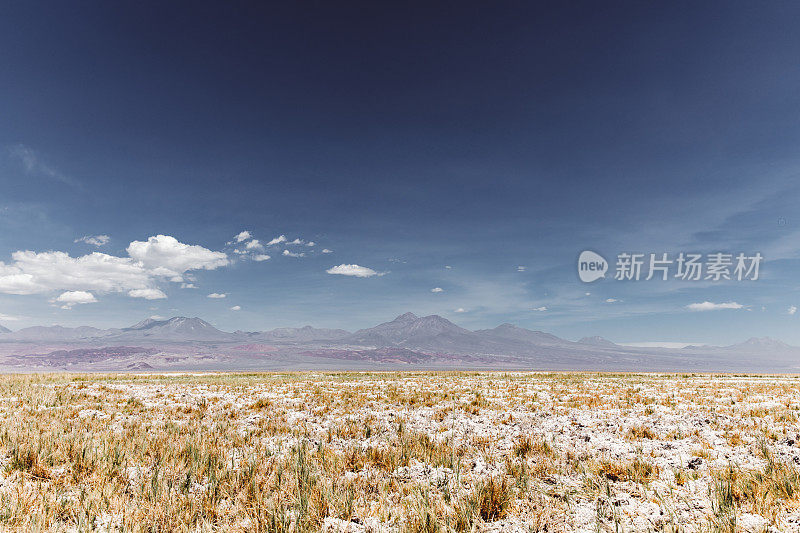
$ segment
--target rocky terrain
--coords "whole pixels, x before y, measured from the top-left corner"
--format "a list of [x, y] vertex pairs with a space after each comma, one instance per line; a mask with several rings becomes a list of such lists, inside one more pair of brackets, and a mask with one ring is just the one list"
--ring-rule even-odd
[[428, 531], [743, 531], [800, 531], [800, 380], [789, 376], [629, 374], [417, 373], [183, 374], [5, 376], [0, 383], [0, 528], [11, 530], [172, 530], [385, 532]]

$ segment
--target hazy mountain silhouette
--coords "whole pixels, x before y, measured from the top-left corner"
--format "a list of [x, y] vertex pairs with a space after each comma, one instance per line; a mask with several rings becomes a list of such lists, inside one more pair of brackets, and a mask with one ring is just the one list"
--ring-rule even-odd
[[[601, 337], [585, 337], [576, 342], [560, 338], [547, 332], [530, 330], [506, 323], [491, 329], [469, 331], [438, 315], [420, 316], [406, 312], [390, 321], [350, 333], [346, 330], [304, 327], [251, 332], [224, 332], [198, 317], [149, 318], [126, 328], [99, 329], [93, 327], [33, 326], [14, 331], [0, 328], [0, 342], [21, 344], [7, 352], [5, 365], [76, 368], [86, 365], [91, 369], [139, 369], [172, 367], [213, 369], [260, 368], [269, 361], [276, 368], [315, 367], [358, 368], [390, 363], [396, 364], [461, 367], [504, 368], [657, 370], [777, 370], [796, 371], [800, 369], [800, 349], [770, 338], [754, 338], [729, 346], [690, 346], [680, 349], [621, 346]], [[242, 350], [240, 346], [259, 346], [257, 350]], [[51, 350], [36, 350], [39, 345]]]

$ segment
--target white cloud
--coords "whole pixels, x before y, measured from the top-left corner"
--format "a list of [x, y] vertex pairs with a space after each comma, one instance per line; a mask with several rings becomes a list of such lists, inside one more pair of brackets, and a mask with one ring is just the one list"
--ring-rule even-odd
[[227, 296], [227, 294], [223, 293], [211, 293], [207, 295], [207, 298], [215, 299], [219, 299], [226, 298]]
[[282, 254], [283, 256], [299, 258], [297, 257], [304, 257], [306, 253], [297, 253], [291, 252], [288, 250], [284, 250]]
[[263, 249], [263, 246], [258, 239], [254, 239], [252, 240], [246, 244], [246, 249], [248, 250], [252, 250], [256, 249], [261, 250]]
[[591, 292], [585, 292], [585, 296], [590, 296], [591, 294]]
[[238, 311], [241, 310], [241, 306], [237, 305], [230, 307], [230, 310], [234, 311]]
[[162, 291], [158, 289], [150, 288], [145, 289], [135, 289], [128, 292], [128, 296], [135, 298], [143, 298], [149, 300], [160, 299], [164, 299], [168, 296]]
[[250, 232], [246, 230], [244, 230], [235, 236], [235, 242], [240, 243], [251, 238], [252, 236]]
[[452, 266], [448, 265], [445, 265], [445, 269], [452, 269]]
[[271, 240], [267, 243], [267, 246], [270, 246], [286, 242], [287, 240], [284, 234], [279, 236], [280, 237], [276, 237]]
[[180, 287], [184, 289], [196, 289], [197, 287], [195, 284], [191, 283], [181, 283]]
[[691, 311], [706, 311], [726, 309], [742, 309], [744, 306], [736, 302], [714, 303], [707, 301], [699, 303], [693, 303], [686, 306], [687, 309]]
[[38, 294], [58, 290], [78, 290], [104, 292], [115, 292], [151, 287], [153, 275], [140, 263], [129, 258], [122, 258], [97, 252], [74, 258], [63, 252], [59, 251], [38, 253], [31, 251], [17, 251], [12, 254], [13, 263], [7, 264], [0, 262], [0, 292], [10, 294]]
[[0, 321], [15, 321], [20, 320], [20, 318], [16, 316], [3, 314], [4, 313], [0, 313]]
[[517, 266], [517, 271], [520, 272], [524, 272], [526, 271], [526, 267], [521, 265], [519, 266]]
[[467, 311], [463, 308], [459, 308], [454, 311], [456, 313], [464, 313]]
[[305, 245], [309, 247], [313, 247], [317, 244], [313, 241], [310, 241]]
[[534, 311], [543, 312], [547, 311], [549, 309], [545, 306], [539, 306], [541, 307], [533, 308]]
[[110, 240], [110, 236], [102, 234], [104, 235], [97, 235], [89, 236], [91, 235], [84, 236], [75, 240], [74, 243], [78, 243], [81, 242], [99, 247], [107, 244]]
[[333, 250], [332, 250], [325, 248], [322, 251], [323, 254], [328, 254], [333, 253]]
[[286, 242], [287, 245], [300, 245], [304, 244], [304, 241], [302, 239], [296, 238], [292, 241]]
[[256, 254], [252, 256], [252, 260], [259, 262], [265, 261], [270, 259], [271, 257], [270, 255], [264, 254]]
[[614, 303], [619, 301], [618, 299], [614, 298], [608, 298], [604, 301], [607, 303]]
[[52, 251], [40, 253], [28, 250], [12, 253], [10, 262], [0, 262], [0, 293], [24, 295], [43, 294], [58, 291], [68, 293], [75, 292], [94, 293], [126, 292], [133, 297], [153, 299], [167, 297], [156, 285], [165, 281], [180, 283], [182, 288], [196, 288], [190, 271], [201, 269], [214, 269], [230, 263], [226, 254], [209, 250], [201, 246], [183, 244], [169, 236], [160, 235], [150, 238], [145, 242], [133, 241], [127, 249], [131, 257], [120, 257], [99, 252], [73, 257], [66, 252]]
[[365, 278], [368, 277], [384, 275], [386, 273], [380, 273], [370, 268], [357, 265], [358, 264], [343, 264], [329, 268], [326, 272], [330, 274], [350, 276]]
[[72, 305], [94, 303], [98, 301], [92, 293], [85, 291], [67, 291], [58, 296], [55, 300], [55, 302], [63, 304], [62, 308], [70, 308]]
[[790, 315], [794, 315], [797, 311], [797, 306], [796, 306], [793, 305], [788, 308], [787, 313]]
[[127, 249], [129, 256], [139, 261], [146, 267], [153, 270], [158, 275], [170, 275], [177, 276], [189, 270], [213, 270], [219, 267], [228, 265], [229, 261], [226, 254], [222, 252], [215, 252], [198, 245], [188, 245], [180, 242], [172, 236], [158, 235], [150, 238], [145, 242], [139, 241], [131, 242]]
[[435, 293], [439, 293], [444, 292], [444, 289], [440, 287], [437, 287], [430, 289], [430, 292]]

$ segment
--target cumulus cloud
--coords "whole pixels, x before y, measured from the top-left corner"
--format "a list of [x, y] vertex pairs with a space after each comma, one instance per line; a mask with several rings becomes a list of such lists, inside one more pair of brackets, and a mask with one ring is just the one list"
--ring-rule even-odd
[[135, 298], [141, 298], [149, 300], [160, 299], [164, 299], [168, 296], [162, 291], [158, 289], [152, 288], [148, 288], [146, 289], [135, 289], [128, 292], [128, 296]]
[[92, 293], [85, 291], [68, 291], [63, 293], [56, 298], [56, 301], [60, 303], [77, 304], [95, 303], [97, 301]]
[[110, 240], [110, 236], [102, 234], [104, 235], [87, 235], [82, 237], [75, 240], [74, 243], [78, 243], [81, 242], [99, 247], [107, 244]]
[[211, 293], [207, 295], [207, 298], [215, 299], [219, 299], [226, 298], [227, 296], [227, 294], [223, 293]]
[[99, 292], [118, 292], [131, 289], [148, 288], [152, 283], [152, 274], [142, 264], [129, 258], [117, 257], [97, 252], [74, 258], [63, 252], [49, 252], [17, 251], [12, 254], [13, 263], [7, 264], [0, 262], [0, 292], [10, 294], [31, 294], [44, 293], [56, 290], [91, 290]]
[[181, 283], [180, 287], [184, 289], [193, 289], [197, 288], [195, 284], [193, 283], [187, 283], [183, 282], [185, 283]]
[[521, 266], [517, 266], [517, 271], [520, 272], [525, 272], [526, 270], [526, 266], [525, 266], [519, 265]]
[[375, 276], [379, 276], [386, 273], [380, 273], [370, 268], [357, 265], [358, 264], [342, 264], [340, 265], [332, 267], [325, 271], [330, 274], [349, 276], [365, 278]]
[[534, 311], [543, 312], [547, 311], [549, 309], [545, 306], [541, 306], [539, 307], [533, 308]]
[[437, 287], [430, 289], [430, 292], [435, 293], [439, 293], [444, 292], [444, 289], [440, 287]]
[[181, 283], [183, 288], [194, 288], [190, 271], [202, 269], [214, 269], [229, 263], [226, 254], [209, 250], [200, 246], [182, 244], [172, 237], [160, 235], [151, 238], [146, 242], [135, 241], [128, 247], [129, 257], [120, 257], [98, 252], [76, 257], [60, 251], [36, 252], [30, 250], [13, 252], [9, 263], [0, 261], [0, 293], [24, 295], [43, 294], [56, 291], [93, 293], [127, 292], [132, 297], [153, 299], [166, 298], [166, 294], [155, 286], [160, 282], [167, 281]]
[[53, 300], [53, 302], [61, 304], [61, 309], [70, 309], [75, 305], [82, 304], [95, 303], [98, 301], [92, 293], [85, 291], [66, 291]]
[[[231, 253], [239, 256], [243, 260], [250, 260], [261, 262], [271, 259], [271, 255], [264, 253], [265, 248], [282, 244], [285, 246], [298, 246], [302, 245], [309, 248], [315, 247], [317, 243], [313, 241], [306, 241], [300, 238], [288, 239], [284, 233], [266, 242], [256, 239], [252, 233], [248, 231], [243, 231], [234, 237], [234, 240], [227, 244], [234, 245], [237, 243], [242, 243], [242, 247], [233, 249]], [[294, 252], [289, 249], [284, 249], [280, 254], [286, 257], [300, 258], [312, 253], [314, 251], [302, 252]], [[321, 253], [332, 253], [332, 250], [327, 249], [323, 249]]]
[[618, 299], [614, 298], [608, 298], [604, 301], [607, 303], [613, 303], [618, 302]]
[[687, 309], [691, 311], [708, 311], [726, 309], [740, 309], [744, 308], [744, 306], [736, 302], [714, 303], [709, 301], [705, 301], [700, 303], [693, 303], [686, 306]]
[[456, 313], [464, 313], [467, 311], [463, 308], [459, 308], [454, 311]]
[[237, 305], [230, 307], [230, 310], [235, 311], [237, 311], [241, 310], [241, 306]]
[[794, 315], [797, 311], [797, 306], [792, 305], [787, 309], [787, 313], [790, 315]]
[[131, 242], [127, 249], [129, 256], [139, 261], [146, 267], [154, 270], [158, 275], [178, 277], [183, 273], [190, 270], [212, 270], [229, 264], [229, 259], [225, 253], [210, 250], [198, 245], [190, 245], [182, 243], [173, 237], [164, 235], [157, 235], [145, 241], [137, 241]]

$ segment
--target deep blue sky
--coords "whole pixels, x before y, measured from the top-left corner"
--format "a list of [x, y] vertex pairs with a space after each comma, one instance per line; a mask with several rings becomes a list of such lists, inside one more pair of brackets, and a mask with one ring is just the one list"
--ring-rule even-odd
[[[798, 168], [800, 137], [800, 5], [793, 3], [572, 3], [448, 3], [387, 6], [381, 3], [288, 3], [281, 5], [207, 3], [9, 2], [0, 7], [0, 261], [0, 323], [13, 329], [34, 324], [124, 326], [150, 315], [199, 315], [225, 329], [259, 329], [308, 323], [355, 329], [410, 311], [441, 314], [468, 328], [489, 327], [505, 321], [570, 337], [599, 334], [618, 341], [734, 342], [765, 334], [800, 344], [799, 315], [787, 311], [799, 303], [800, 229]], [[88, 268], [77, 260], [50, 276], [45, 255], [35, 273], [12, 256], [16, 251], [63, 251], [73, 259], [96, 251], [129, 263], [128, 244], [158, 235], [226, 254], [229, 265], [184, 271], [184, 284], [150, 273], [144, 283], [168, 298], [130, 298], [128, 281], [109, 288], [74, 280]], [[613, 261], [618, 252], [760, 252], [766, 257], [758, 282], [579, 282], [574, 262], [583, 249], [596, 250]], [[241, 259], [229, 241], [245, 229], [264, 244], [279, 235], [315, 242], [315, 246], [277, 244], [261, 250], [270, 260]], [[384, 274], [359, 278], [325, 273], [338, 264], [356, 264]], [[735, 302], [743, 308], [693, 312], [686, 305]], [[75, 239], [106, 234], [111, 240], [99, 247]], [[30, 274], [34, 288], [19, 289], [20, 276]], [[86, 294], [54, 300], [69, 291]]]

